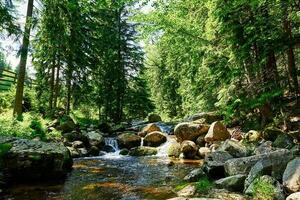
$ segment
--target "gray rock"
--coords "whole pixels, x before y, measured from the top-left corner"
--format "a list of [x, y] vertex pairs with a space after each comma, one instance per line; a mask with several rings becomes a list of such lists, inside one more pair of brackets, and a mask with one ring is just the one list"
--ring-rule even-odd
[[254, 153], [256, 155], [264, 154], [269, 153], [276, 150], [273, 146], [272, 148], [272, 142], [270, 141], [265, 141], [267, 142], [263, 142], [262, 144], [255, 148]]
[[99, 133], [95, 131], [90, 131], [92, 132], [88, 132], [87, 131], [86, 136], [89, 142], [90, 146], [97, 146], [99, 148], [103, 147], [105, 143], [105, 140], [103, 136]]
[[299, 192], [300, 190], [300, 157], [297, 158], [289, 162], [283, 174], [283, 176], [282, 178], [284, 187], [290, 192]]
[[284, 159], [286, 160], [290, 160], [294, 158], [294, 155], [288, 150], [284, 149], [280, 149], [270, 153], [257, 155], [247, 157], [230, 159], [231, 160], [226, 161], [224, 166], [225, 168], [225, 172], [230, 176], [240, 174], [248, 174], [251, 169], [259, 160], [264, 159], [276, 160], [276, 159], [280, 160]]
[[4, 174], [9, 176], [11, 180], [19, 180], [52, 179], [58, 179], [65, 176], [71, 169], [73, 162], [68, 149], [62, 145], [55, 143], [46, 143], [38, 141], [34, 141], [9, 137], [0, 137], [0, 145], [6, 144], [10, 147], [7, 152], [3, 157], [3, 170]]
[[267, 183], [268, 184], [273, 185], [274, 189], [273, 194], [273, 199], [280, 200], [284, 200], [285, 198], [284, 191], [281, 185], [277, 180], [270, 176], [266, 175], [265, 175], [261, 177], [260, 177], [255, 181], [251, 183], [250, 186], [245, 190], [245, 194], [252, 196], [253, 196], [255, 188], [255, 184], [257, 184], [257, 182], [256, 181], [261, 182]]
[[84, 147], [84, 143], [81, 141], [76, 141], [72, 142], [72, 147], [77, 148], [83, 148]]
[[204, 169], [208, 176], [209, 176], [212, 178], [221, 178], [225, 177], [225, 171], [224, 166], [226, 162], [227, 161], [233, 159], [232, 154], [231, 156], [228, 152], [222, 151], [217, 151], [209, 154], [205, 157]]
[[282, 130], [275, 127], [269, 127], [267, 128], [263, 131], [262, 136], [265, 140], [273, 141], [277, 140], [276, 139], [279, 135], [283, 135], [285, 134]]
[[206, 176], [205, 172], [200, 168], [198, 169], [196, 169], [192, 171], [182, 179], [185, 181], [192, 182], [196, 182], [202, 177]]
[[281, 148], [291, 149], [295, 145], [293, 141], [293, 139], [290, 135], [286, 134], [280, 134], [276, 139], [273, 144], [274, 147]]
[[246, 147], [238, 142], [236, 141], [230, 140], [226, 140], [219, 148], [218, 150], [223, 151], [225, 151], [229, 153], [234, 157], [238, 158], [240, 157], [244, 157], [248, 155], [248, 151]]
[[192, 121], [201, 120], [203, 124], [204, 123], [210, 124], [216, 121], [220, 121], [223, 120], [223, 116], [220, 115], [214, 112], [201, 112], [203, 113], [199, 113], [191, 116], [184, 120], [188, 121]]
[[122, 149], [119, 154], [122, 155], [128, 155], [129, 154], [129, 150], [127, 149]]
[[249, 186], [254, 180], [263, 175], [270, 175], [278, 180], [281, 180], [282, 176], [287, 164], [292, 157], [282, 158], [271, 157], [267, 157], [267, 158], [260, 160], [252, 167], [245, 181], [245, 188], [248, 188]]
[[244, 182], [246, 178], [246, 175], [236, 175], [232, 176], [217, 180], [215, 183], [217, 187], [227, 189], [227, 190], [240, 192], [244, 190]]

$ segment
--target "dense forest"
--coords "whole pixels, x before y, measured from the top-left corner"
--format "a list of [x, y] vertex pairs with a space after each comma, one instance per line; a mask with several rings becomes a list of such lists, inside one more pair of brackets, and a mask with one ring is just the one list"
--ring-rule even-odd
[[[228, 140], [254, 142], [257, 149], [265, 141], [275, 142], [279, 133], [288, 135], [290, 143], [299, 147], [300, 139], [300, 89], [299, 82], [300, 68], [300, 1], [293, 0], [135, 0], [0, 0], [0, 158], [11, 148], [9, 142], [23, 138], [29, 141], [55, 142], [68, 147], [72, 157], [98, 156], [102, 152], [118, 151], [121, 146], [132, 155], [137, 154], [136, 145], [158, 147], [166, 142], [174, 141], [160, 132], [175, 136], [184, 159], [207, 159], [206, 151], [200, 148], [208, 148], [210, 153], [220, 148], [227, 152], [227, 145], [232, 145]], [[14, 53], [5, 45], [10, 41], [18, 48], [17, 57], [19, 65], [14, 67], [10, 61]], [[210, 187], [211, 173], [204, 170], [208, 175], [197, 187]], [[137, 149], [145, 155], [156, 154], [157, 149]], [[246, 153], [239, 157], [258, 155], [256, 149]], [[1, 168], [5, 169], [6, 163], [0, 165], [0, 196], [1, 194]], [[300, 190], [300, 186], [297, 190], [285, 189], [286, 195]], [[26, 16], [21, 15], [20, 5], [26, 9]], [[146, 137], [152, 132], [156, 133], [149, 142]], [[16, 139], [1, 139], [4, 136]], [[235, 149], [245, 148], [233, 145]], [[269, 199], [264, 196], [256, 199]], [[271, 199], [282, 199], [277, 196]], [[292, 150], [288, 155], [295, 154]], [[227, 155], [220, 155], [225, 159]], [[248, 177], [245, 184], [245, 193]]]

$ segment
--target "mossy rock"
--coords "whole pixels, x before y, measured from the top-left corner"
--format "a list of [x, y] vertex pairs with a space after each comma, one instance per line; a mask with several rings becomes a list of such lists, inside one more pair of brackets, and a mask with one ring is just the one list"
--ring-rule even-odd
[[129, 155], [132, 156], [147, 156], [156, 155], [157, 153], [157, 149], [152, 147], [144, 147], [140, 146], [142, 147], [137, 147], [130, 150]]

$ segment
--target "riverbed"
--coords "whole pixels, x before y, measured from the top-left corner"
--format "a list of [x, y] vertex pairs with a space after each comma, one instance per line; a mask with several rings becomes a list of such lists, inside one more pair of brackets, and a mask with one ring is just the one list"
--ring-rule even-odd
[[57, 183], [41, 183], [12, 185], [5, 195], [1, 198], [9, 200], [135, 200], [150, 199], [156, 200], [172, 198], [176, 196], [176, 187], [182, 182], [182, 178], [192, 170], [201, 165], [201, 161], [177, 160], [171, 160], [166, 157], [148, 156], [150, 157], [138, 157], [122, 156], [113, 153], [99, 157], [75, 159], [73, 169], [64, 182]]

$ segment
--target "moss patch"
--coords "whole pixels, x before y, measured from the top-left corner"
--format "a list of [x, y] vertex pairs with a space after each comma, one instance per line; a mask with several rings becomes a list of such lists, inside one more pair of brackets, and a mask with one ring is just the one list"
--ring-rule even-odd
[[208, 177], [204, 177], [200, 179], [196, 184], [197, 192], [202, 193], [206, 193], [211, 189], [215, 186], [214, 185], [213, 182], [208, 179]]
[[0, 144], [0, 158], [6, 154], [12, 147], [12, 144], [8, 143], [2, 143], [4, 144]]
[[256, 179], [254, 183], [253, 190], [253, 199], [258, 200], [272, 200], [274, 199], [275, 187], [270, 183], [262, 179]]

